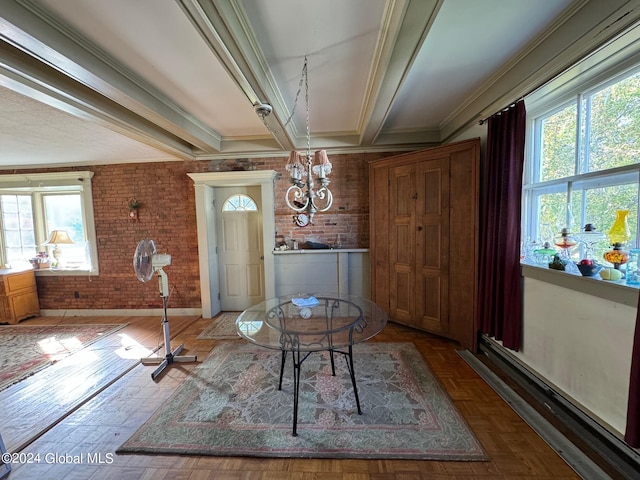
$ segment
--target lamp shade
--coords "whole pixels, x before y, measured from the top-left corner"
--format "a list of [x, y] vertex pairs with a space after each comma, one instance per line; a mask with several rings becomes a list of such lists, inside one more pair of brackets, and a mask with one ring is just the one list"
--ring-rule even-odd
[[49, 237], [44, 244], [45, 245], [69, 244], [73, 244], [74, 243], [68, 234], [65, 230], [54, 230], [50, 232]]

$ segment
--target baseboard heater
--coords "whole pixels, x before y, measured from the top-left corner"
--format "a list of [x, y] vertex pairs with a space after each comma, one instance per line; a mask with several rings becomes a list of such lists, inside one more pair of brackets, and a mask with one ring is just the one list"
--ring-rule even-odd
[[630, 479], [636, 479], [640, 468], [640, 453], [631, 447], [602, 426], [549, 385], [504, 352], [504, 348], [487, 336], [481, 335], [479, 342], [479, 350], [486, 355], [491, 361], [524, 389], [542, 406], [549, 411], [562, 423], [582, 439], [609, 464], [623, 476]]

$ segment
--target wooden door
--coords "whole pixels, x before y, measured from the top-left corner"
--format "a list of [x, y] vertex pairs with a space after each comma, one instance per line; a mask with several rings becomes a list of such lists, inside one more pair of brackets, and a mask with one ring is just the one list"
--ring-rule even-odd
[[477, 292], [478, 218], [478, 192], [480, 145], [478, 138], [444, 146], [372, 161], [370, 165], [371, 299], [389, 313], [390, 320], [454, 339], [464, 347], [475, 352], [477, 341], [476, 300]]
[[416, 213], [416, 249], [415, 303], [416, 307], [415, 316], [417, 326], [422, 329], [445, 335], [449, 330], [448, 304], [449, 300], [449, 162], [447, 157], [421, 162], [417, 167], [416, 178], [418, 195], [415, 203]]
[[[225, 311], [241, 311], [264, 300], [265, 296], [263, 260], [262, 221], [260, 194], [260, 187], [251, 186], [249, 187], [236, 187], [218, 188], [216, 193], [219, 199], [216, 204], [218, 210], [218, 234], [219, 242], [220, 296], [221, 309]], [[225, 199], [232, 197], [238, 194], [244, 194], [250, 197], [257, 208], [252, 210], [224, 210]]]
[[389, 290], [389, 314], [394, 318], [401, 321], [410, 321], [415, 315], [414, 291], [416, 272], [415, 256], [416, 248], [415, 203], [417, 195], [415, 173], [416, 169], [414, 165], [407, 165], [391, 169], [389, 177], [389, 210], [389, 249], [390, 267]]

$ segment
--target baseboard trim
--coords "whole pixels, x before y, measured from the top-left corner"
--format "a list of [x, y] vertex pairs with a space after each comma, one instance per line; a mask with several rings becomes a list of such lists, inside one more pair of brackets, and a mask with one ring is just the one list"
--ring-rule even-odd
[[[60, 310], [44, 309], [40, 310], [40, 316], [61, 316], [65, 317], [72, 316], [162, 316], [164, 312], [162, 308], [154, 309], [66, 309]], [[201, 316], [202, 308], [171, 308], [167, 309], [167, 316]]]
[[640, 453], [631, 447], [577, 407], [564, 396], [533, 373], [511, 358], [508, 353], [501, 351], [505, 349], [485, 336], [481, 336], [479, 343], [479, 350], [483, 353], [499, 368], [536, 400], [540, 406], [544, 408], [556, 417], [559, 421], [583, 440], [614, 469], [626, 478], [635, 479], [640, 468]]

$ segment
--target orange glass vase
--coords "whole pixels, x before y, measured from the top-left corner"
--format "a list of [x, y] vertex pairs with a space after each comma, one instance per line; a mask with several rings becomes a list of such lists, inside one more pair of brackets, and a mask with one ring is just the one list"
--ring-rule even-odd
[[625, 264], [628, 260], [629, 256], [627, 252], [623, 251], [620, 243], [615, 243], [613, 249], [604, 253], [603, 256], [606, 261], [614, 265], [614, 269], [620, 269], [620, 265]]

